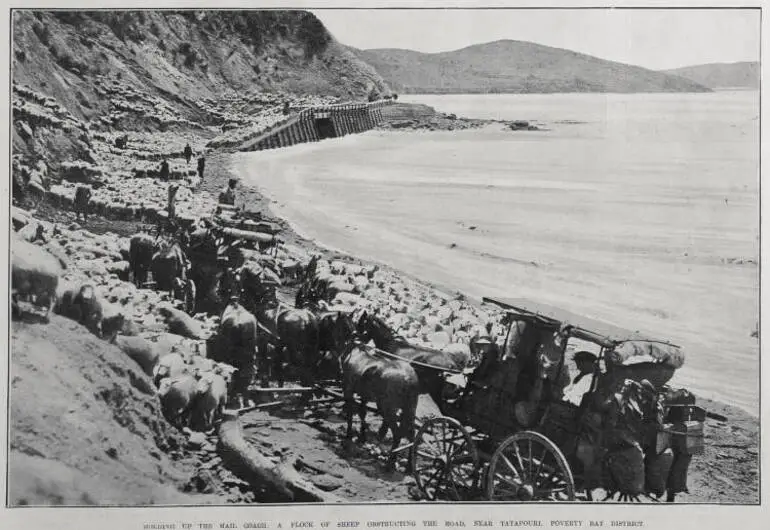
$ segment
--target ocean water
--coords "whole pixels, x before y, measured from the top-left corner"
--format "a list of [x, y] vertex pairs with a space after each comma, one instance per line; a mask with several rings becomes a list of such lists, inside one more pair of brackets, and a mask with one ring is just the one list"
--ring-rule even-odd
[[401, 99], [432, 105], [439, 110], [476, 118], [531, 120], [547, 130], [511, 132], [497, 125], [474, 131], [434, 132], [378, 131], [284, 149], [237, 155], [232, 164], [241, 177], [275, 199], [275, 208], [302, 233], [325, 245], [388, 264], [420, 278], [477, 297], [488, 295], [526, 297], [673, 341], [686, 349], [687, 361], [673, 381], [707, 397], [729, 402], [756, 414], [759, 401], [759, 341], [751, 335], [759, 324], [759, 92], [719, 92], [710, 94], [406, 96]]

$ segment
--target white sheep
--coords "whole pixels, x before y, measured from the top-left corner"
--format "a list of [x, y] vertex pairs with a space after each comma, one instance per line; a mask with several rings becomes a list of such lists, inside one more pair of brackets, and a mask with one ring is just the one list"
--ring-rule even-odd
[[157, 349], [154, 344], [141, 337], [130, 337], [121, 335], [116, 337], [114, 344], [138, 364], [147, 375], [152, 376], [159, 361], [159, 354]]
[[152, 373], [154, 381], [157, 387], [163, 382], [161, 381], [168, 378], [173, 379], [189, 372], [181, 354], [177, 353], [168, 353], [160, 357], [158, 362], [153, 369]]
[[15, 237], [12, 243], [12, 274], [11, 283], [13, 307], [14, 311], [18, 316], [21, 312], [17, 302], [23, 298], [30, 302], [33, 297], [36, 305], [46, 308], [45, 315], [46, 320], [50, 311], [56, 301], [56, 294], [59, 278], [63, 270], [58, 260], [41, 248]]
[[162, 411], [167, 420], [178, 427], [182, 427], [188, 424], [191, 411], [196, 395], [197, 382], [195, 378], [189, 374], [184, 374], [174, 378], [165, 378], [161, 382], [158, 392], [161, 401]]
[[195, 409], [196, 415], [201, 421], [202, 427], [206, 430], [211, 429], [215, 420], [220, 417], [225, 408], [227, 401], [227, 384], [225, 378], [221, 375], [209, 372], [203, 374], [196, 384], [195, 398], [196, 402]]

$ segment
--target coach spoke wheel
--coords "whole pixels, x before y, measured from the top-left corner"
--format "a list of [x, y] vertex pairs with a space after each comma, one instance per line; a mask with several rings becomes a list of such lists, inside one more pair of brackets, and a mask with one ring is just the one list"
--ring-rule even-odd
[[511, 436], [502, 443], [494, 453], [490, 462], [487, 477], [486, 492], [487, 500], [513, 502], [548, 501], [575, 501], [575, 489], [573, 476], [566, 459], [559, 448], [550, 440], [541, 434], [529, 431], [524, 431]]
[[459, 501], [468, 497], [476, 484], [479, 466], [479, 459], [476, 447], [469, 433], [458, 421], [448, 417], [440, 417], [427, 420], [417, 432], [412, 450], [413, 473], [417, 485], [424, 497], [430, 500], [443, 499]]

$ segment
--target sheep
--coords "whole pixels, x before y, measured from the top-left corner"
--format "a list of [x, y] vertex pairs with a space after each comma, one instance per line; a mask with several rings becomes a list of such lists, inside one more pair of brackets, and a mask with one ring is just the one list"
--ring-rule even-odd
[[114, 344], [137, 363], [148, 376], [153, 376], [155, 368], [159, 361], [159, 352], [153, 343], [141, 337], [126, 336], [118, 335], [115, 340]]
[[203, 331], [199, 322], [195, 320], [184, 312], [167, 305], [161, 305], [157, 310], [160, 315], [163, 316], [170, 332], [192, 339], [203, 339]]
[[[105, 340], [112, 343], [114, 342], [118, 334], [121, 333], [125, 326], [126, 322], [126, 317], [121, 313], [111, 310], [101, 319], [100, 330], [100, 336]], [[107, 306], [111, 308], [113, 306]]]
[[30, 243], [33, 243], [38, 240], [46, 242], [45, 229], [43, 225], [38, 222], [30, 222], [17, 232], [19, 237]]
[[174, 351], [176, 346], [182, 344], [185, 339], [182, 336], [166, 332], [162, 332], [144, 331], [140, 335], [154, 343], [161, 354], [169, 353]]
[[352, 264], [348, 264], [345, 269], [346, 274], [353, 277], [365, 274], [365, 270], [363, 266], [359, 265]]
[[161, 402], [162, 412], [168, 421], [179, 428], [186, 426], [189, 422], [191, 411], [195, 400], [197, 383], [196, 379], [191, 374], [183, 374], [173, 378], [166, 378], [162, 380], [158, 390], [158, 394]]
[[332, 297], [336, 296], [341, 293], [354, 293], [355, 289], [355, 286], [345, 281], [339, 280], [334, 280], [328, 284], [327, 291], [328, 295]]
[[59, 261], [40, 247], [15, 237], [12, 246], [12, 277], [11, 281], [12, 293], [12, 307], [14, 314], [21, 316], [21, 310], [18, 305], [18, 301], [23, 297], [29, 301], [33, 296], [35, 304], [46, 308], [44, 317], [47, 321], [49, 313], [56, 301], [56, 294], [59, 278], [63, 270]]
[[296, 281], [300, 276], [302, 272], [302, 265], [297, 261], [293, 259], [289, 258], [282, 261], [280, 265], [281, 273], [283, 277], [291, 281]]
[[199, 374], [207, 372], [214, 372], [217, 367], [217, 363], [211, 359], [198, 355], [193, 356], [190, 364], [192, 370], [194, 374]]
[[177, 353], [169, 353], [160, 357], [158, 362], [155, 365], [152, 371], [153, 381], [159, 387], [163, 379], [169, 378], [173, 379], [182, 375], [188, 372], [187, 367], [181, 354]]
[[55, 308], [55, 312], [67, 318], [74, 320], [84, 326], [95, 335], [102, 337], [102, 328], [103, 312], [102, 303], [93, 286], [89, 284], [85, 284], [77, 288], [69, 288], [62, 293], [58, 302]]
[[204, 430], [208, 430], [212, 428], [215, 420], [220, 417], [227, 403], [227, 384], [225, 378], [221, 375], [209, 372], [202, 375], [198, 381], [196, 387], [195, 406], [196, 420], [200, 420], [200, 424]]
[[128, 282], [130, 278], [130, 265], [128, 261], [120, 260], [107, 265], [106, 270], [112, 275], [117, 276], [121, 281]]
[[346, 265], [343, 261], [336, 260], [330, 263], [331, 272], [336, 275], [344, 275], [346, 271]]
[[353, 278], [353, 283], [355, 287], [355, 292], [362, 293], [366, 291], [369, 287], [369, 281], [366, 277], [362, 276], [357, 276]]

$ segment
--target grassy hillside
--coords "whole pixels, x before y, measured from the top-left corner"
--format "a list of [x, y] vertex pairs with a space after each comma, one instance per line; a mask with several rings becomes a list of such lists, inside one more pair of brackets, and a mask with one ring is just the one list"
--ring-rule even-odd
[[16, 11], [13, 23], [13, 81], [56, 99], [79, 119], [93, 119], [109, 109], [109, 98], [100, 92], [95, 80], [100, 78], [116, 80], [160, 97], [188, 118], [205, 123], [207, 116], [195, 103], [202, 98], [218, 99], [248, 91], [275, 91], [338, 96], [348, 99], [366, 96], [373, 89], [387, 91], [379, 75], [336, 42], [319, 20], [310, 13], [299, 11], [141, 11], [72, 12]]
[[541, 93], [574, 92], [702, 92], [710, 90], [689, 80], [642, 68], [604, 60], [567, 50], [548, 47], [528, 42], [502, 40], [473, 46], [454, 51], [430, 54], [398, 49], [354, 50], [357, 56], [375, 68], [394, 90], [409, 93]]
[[760, 62], [737, 62], [735, 63], [715, 63], [698, 65], [663, 71], [665, 73], [682, 77], [711, 88], [737, 88], [760, 89]]

